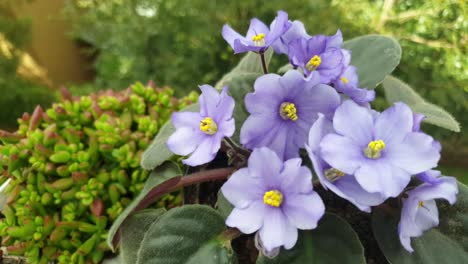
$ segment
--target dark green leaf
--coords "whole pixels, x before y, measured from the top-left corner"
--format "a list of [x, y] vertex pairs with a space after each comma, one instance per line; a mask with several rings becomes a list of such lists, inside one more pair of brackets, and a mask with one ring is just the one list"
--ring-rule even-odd
[[429, 230], [420, 237], [412, 239], [413, 253], [408, 253], [401, 245], [399, 240], [397, 227], [399, 220], [399, 214], [391, 215], [380, 209], [374, 210], [372, 218], [372, 225], [373, 231], [379, 246], [390, 263], [399, 264], [414, 264], [418, 263], [431, 264], [447, 263], [454, 264], [458, 264], [467, 263], [468, 259], [468, 187], [459, 183], [459, 192], [456, 204], [452, 206], [445, 202], [438, 202], [440, 222], [439, 227]]
[[343, 42], [343, 48], [351, 50], [351, 65], [357, 66], [360, 87], [371, 89], [374, 89], [377, 85], [383, 81], [386, 76], [393, 72], [393, 71], [400, 62], [402, 51], [398, 42], [394, 39], [389, 37], [378, 35], [366, 35]]
[[233, 209], [234, 208], [233, 206], [224, 196], [221, 191], [219, 191], [218, 191], [216, 207], [217, 209], [223, 217], [225, 219], [227, 218]]
[[[174, 154], [167, 148], [166, 143], [168, 138], [174, 133], [175, 129], [170, 120], [160, 129], [160, 130], [153, 141], [151, 145], [145, 151], [142, 156], [141, 163], [142, 168], [146, 170], [151, 170], [155, 168], [161, 164], [165, 161], [171, 158]], [[193, 104], [180, 111], [185, 112], [199, 112], [199, 104]]]
[[320, 220], [317, 229], [310, 231], [301, 231], [298, 242], [293, 249], [289, 250], [281, 249], [280, 253], [276, 258], [272, 259], [263, 256], [259, 256], [256, 264], [297, 264], [312, 263], [317, 264], [321, 263], [332, 264], [353, 264], [366, 263], [364, 257], [364, 250], [357, 235], [348, 223], [336, 215], [328, 213]]
[[107, 242], [111, 249], [115, 250], [116, 242], [115, 237], [122, 224], [138, 205], [148, 194], [152, 189], [169, 179], [173, 178], [182, 174], [179, 167], [173, 162], [167, 161], [153, 171], [152, 171], [147, 180], [143, 189], [137, 197], [125, 209], [114, 222], [109, 231]]
[[124, 264], [132, 264], [136, 263], [138, 253], [141, 246], [141, 243], [144, 237], [151, 225], [155, 224], [159, 219], [166, 211], [165, 209], [162, 208], [158, 209], [151, 209], [143, 210], [132, 215], [124, 222], [121, 228], [121, 245], [120, 256]]
[[460, 132], [460, 127], [458, 123], [448, 112], [437, 106], [427, 102], [408, 85], [402, 81], [392, 76], [388, 76], [383, 83], [385, 94], [387, 101], [391, 103], [398, 102], [404, 102], [414, 111], [422, 114], [426, 116], [424, 122], [439, 126], [456, 132]]
[[172, 209], [162, 216], [157, 223], [151, 226], [142, 242], [142, 246], [139, 252], [137, 264], [143, 264], [156, 263], [160, 264], [193, 263], [213, 264], [224, 263], [236, 263], [236, 259], [234, 253], [230, 247], [230, 241], [221, 241], [220, 236], [225, 229], [224, 219], [218, 212], [209, 206], [199, 205], [187, 205], [179, 208]]

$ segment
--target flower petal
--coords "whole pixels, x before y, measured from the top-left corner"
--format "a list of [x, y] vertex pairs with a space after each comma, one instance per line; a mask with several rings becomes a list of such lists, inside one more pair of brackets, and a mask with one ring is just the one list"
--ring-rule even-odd
[[202, 119], [199, 112], [173, 112], [171, 116], [171, 120], [175, 128], [188, 127], [195, 128], [199, 128], [200, 122]]
[[360, 146], [356, 145], [357, 144], [350, 139], [336, 134], [327, 134], [323, 139], [320, 144], [320, 156], [329, 164], [334, 168], [339, 170], [348, 174], [353, 174], [358, 168], [362, 162], [363, 158], [363, 154]]
[[413, 127], [413, 113], [410, 108], [406, 105], [402, 103], [395, 103], [393, 106], [387, 109], [380, 114], [377, 118], [375, 124], [375, 139], [379, 139], [384, 141], [386, 145], [398, 144], [403, 141], [407, 134], [411, 132]]
[[430, 200], [428, 201], [424, 201], [424, 203], [423, 207], [418, 208], [417, 211], [416, 215], [414, 220], [416, 225], [420, 228], [420, 230], [424, 232], [425, 231], [430, 229], [433, 227], [438, 226], [439, 222], [439, 218], [438, 209], [435, 201], [434, 200]]
[[216, 90], [216, 89], [209, 85], [202, 85], [199, 87], [202, 92], [202, 93], [199, 97], [198, 101], [200, 106], [200, 113], [202, 117], [213, 117], [216, 113], [216, 107], [221, 98], [220, 99], [220, 95]]
[[335, 130], [340, 134], [350, 138], [358, 144], [361, 148], [366, 147], [369, 142], [373, 140], [373, 119], [371, 114], [369, 110], [356, 104], [356, 103], [350, 100], [344, 102], [338, 107], [333, 118], [333, 125]]
[[241, 35], [232, 29], [229, 25], [225, 24], [223, 27], [222, 31], [222, 35], [223, 37], [234, 50], [234, 41], [237, 39], [245, 39], [245, 37]]
[[242, 233], [246, 234], [250, 234], [260, 229], [263, 225], [266, 211], [266, 205], [261, 201], [257, 201], [252, 203], [246, 208], [242, 209], [234, 208], [231, 213], [226, 220], [226, 225], [230, 227], [234, 227], [239, 229]]
[[193, 152], [196, 148], [206, 137], [202, 132], [193, 128], [189, 127], [181, 127], [174, 132], [168, 139], [166, 143], [167, 147], [175, 154], [184, 156], [189, 154]]
[[182, 164], [183, 163], [190, 166], [196, 166], [204, 164], [212, 161], [215, 157], [217, 153], [220, 148], [221, 143], [221, 139], [215, 134], [215, 135], [205, 137], [195, 150], [188, 159], [182, 160]]
[[280, 177], [282, 179], [281, 184], [281, 189], [286, 191], [288, 193], [295, 193], [293, 194], [302, 193], [308, 193], [313, 190], [312, 183], [312, 175], [310, 171], [307, 167], [301, 166], [302, 160], [301, 158], [295, 158], [285, 161]]
[[274, 42], [280, 37], [289, 29], [290, 25], [288, 22], [288, 14], [285, 12], [281, 10], [277, 12], [277, 15], [275, 19], [275, 23], [272, 23], [269, 34], [265, 37], [266, 46], [268, 46]]
[[217, 102], [216, 107], [216, 111], [213, 115], [213, 119], [218, 123], [221, 123], [222, 121], [231, 119], [234, 110], [235, 104], [235, 102], [233, 98], [227, 94], [227, 87], [224, 87], [220, 95], [220, 100]]
[[317, 227], [317, 224], [323, 215], [325, 211], [325, 207], [323, 202], [319, 195], [314, 192], [307, 194], [289, 194], [285, 199], [282, 206], [282, 210], [292, 224], [299, 229], [313, 229]]
[[232, 204], [237, 208], [244, 209], [252, 203], [256, 201], [261, 201], [263, 197], [265, 191], [262, 185], [262, 181], [258, 178], [253, 177], [249, 175], [247, 168], [243, 168], [235, 172], [222, 187], [221, 190], [225, 198]]
[[263, 178], [268, 188], [279, 188], [280, 179], [280, 172], [282, 168], [283, 164], [279, 157], [271, 149], [264, 147], [254, 149], [249, 158], [248, 163], [249, 174], [253, 177]]
[[263, 22], [256, 18], [252, 18], [254, 19], [251, 19], [249, 28], [246, 35], [246, 39], [250, 40], [255, 36], [262, 33], [266, 35], [270, 32], [269, 29]]
[[268, 206], [266, 206], [265, 211], [265, 215], [263, 219], [264, 220], [263, 225], [260, 230], [260, 237], [264, 247], [268, 252], [275, 248], [281, 246], [285, 244], [286, 230], [290, 230], [290, 227], [286, 227], [289, 225], [288, 221], [286, 217], [283, 213], [281, 209]]

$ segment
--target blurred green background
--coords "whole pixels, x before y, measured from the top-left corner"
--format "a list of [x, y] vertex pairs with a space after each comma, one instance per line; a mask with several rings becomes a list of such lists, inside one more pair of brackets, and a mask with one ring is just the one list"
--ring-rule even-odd
[[[403, 49], [402, 61], [394, 74], [408, 83], [429, 101], [446, 109], [462, 124], [462, 133], [455, 133], [428, 125], [423, 128], [443, 143], [442, 172], [468, 180], [468, 136], [464, 131], [468, 123], [468, 61], [467, 57], [468, 39], [467, 0], [365, 0], [361, 1], [297, 0], [280, 1], [276, 0], [261, 1], [257, 0], [222, 1], [208, 0], [66, 0], [0, 0], [0, 128], [14, 131], [17, 118], [25, 111], [32, 111], [36, 104], [49, 105], [57, 96], [57, 88], [64, 84], [75, 94], [84, 94], [105, 88], [122, 89], [137, 81], [146, 82], [153, 79], [158, 86], [167, 85], [174, 88], [180, 96], [204, 83], [213, 84], [239, 61], [240, 56], [233, 56], [232, 51], [221, 37], [222, 24], [228, 23], [240, 32], [246, 32], [251, 17], [257, 17], [269, 23], [280, 9], [288, 11], [290, 19], [302, 20], [310, 34], [334, 34], [339, 27], [347, 39], [366, 34], [386, 34], [398, 39]], [[373, 106], [381, 109], [386, 106], [381, 89], [377, 88], [379, 96]], [[286, 58], [276, 56], [271, 67], [278, 67], [287, 62]]]

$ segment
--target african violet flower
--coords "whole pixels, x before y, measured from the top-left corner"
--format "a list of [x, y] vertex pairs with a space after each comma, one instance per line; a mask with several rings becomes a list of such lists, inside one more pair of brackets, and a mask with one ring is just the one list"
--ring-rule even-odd
[[290, 250], [296, 243], [298, 236], [298, 229], [316, 229], [317, 223], [324, 213], [325, 207], [319, 195], [313, 191], [311, 171], [306, 167], [301, 165], [301, 158], [295, 158], [282, 162], [278, 156], [271, 150], [267, 148], [254, 149], [248, 161], [248, 167], [236, 171], [221, 188], [222, 193], [231, 204], [235, 207], [226, 220], [226, 225], [237, 228], [244, 233], [249, 234], [259, 231], [259, 238], [267, 253], [281, 246]]
[[398, 227], [400, 242], [407, 251], [413, 252], [413, 248], [411, 246], [411, 237], [418, 237], [422, 235], [424, 231], [436, 226], [439, 224], [439, 217], [438, 210], [435, 199], [445, 199], [451, 204], [455, 203], [458, 190], [456, 179], [453, 177], [447, 177], [445, 176], [437, 178], [437, 180], [432, 183], [425, 183], [408, 192], [408, 197], [403, 200], [403, 206], [400, 221]]
[[339, 95], [332, 87], [319, 83], [318, 75], [314, 74], [311, 79], [306, 80], [298, 71], [290, 70], [283, 76], [272, 74], [263, 75], [257, 79], [254, 85], [255, 92], [247, 94], [245, 98], [245, 106], [250, 115], [242, 126], [240, 136], [240, 142], [246, 147], [251, 149], [264, 146], [268, 147], [277, 153], [280, 158], [284, 160], [299, 156], [298, 149], [303, 147], [307, 139], [307, 134], [311, 126], [318, 116], [319, 112], [331, 117], [334, 111], [339, 104], [340, 100]]
[[289, 50], [288, 55], [291, 65], [302, 68], [305, 74], [308, 76], [315, 71], [319, 73], [322, 83], [329, 83], [337, 79], [349, 64], [350, 63], [351, 55], [348, 50], [340, 49], [343, 41], [341, 31], [338, 30], [334, 36], [317, 35], [307, 39], [305, 38], [301, 38], [294, 40], [289, 43]]
[[229, 44], [233, 48], [235, 53], [241, 53], [249, 51], [258, 52], [263, 52], [279, 38], [289, 28], [287, 12], [282, 11], [278, 11], [275, 21], [269, 28], [262, 22], [256, 18], [252, 18], [249, 28], [245, 37], [235, 31], [228, 25], [224, 25], [222, 32], [222, 36]]
[[440, 156], [439, 150], [433, 144], [433, 138], [421, 132], [413, 132], [413, 114], [409, 107], [402, 103], [397, 103], [390, 108], [379, 114], [367, 108], [360, 106], [348, 99], [337, 109], [333, 118], [333, 127], [335, 132], [325, 136], [320, 144], [320, 156], [332, 167], [346, 174], [354, 175], [360, 186], [365, 190], [371, 193], [379, 192], [386, 197], [394, 197], [400, 194], [410, 181], [411, 176], [428, 170], [436, 166]]
[[[299, 38], [303, 38], [307, 39], [311, 37], [308, 35], [305, 29], [304, 24], [300, 21], [297, 20], [292, 22], [288, 21], [289, 27], [288, 25], [289, 28], [279, 39], [274, 42], [272, 46], [276, 53], [281, 54], [288, 54], [288, 49], [289, 43], [290, 43], [294, 40]], [[276, 23], [276, 19], [272, 23]]]
[[333, 80], [333, 85], [336, 90], [349, 96], [351, 99], [360, 104], [363, 104], [375, 100], [375, 91], [371, 90], [368, 90], [364, 88], [358, 88], [358, 79], [357, 70], [355, 66], [349, 65], [344, 71], [334, 82]]
[[378, 205], [384, 202], [386, 198], [381, 193], [371, 193], [363, 189], [359, 184], [353, 175], [346, 174], [332, 167], [323, 160], [319, 155], [319, 144], [323, 137], [329, 133], [334, 132], [331, 122], [325, 118], [326, 117], [319, 113], [319, 118], [313, 125], [309, 133], [308, 145], [306, 145], [306, 149], [312, 162], [315, 172], [318, 177], [320, 182], [325, 189], [329, 189], [339, 196], [351, 202], [362, 211], [370, 212], [372, 206]]
[[172, 114], [171, 120], [176, 130], [169, 138], [167, 142], [168, 148], [174, 153], [180, 155], [185, 155], [192, 154], [189, 158], [182, 161], [185, 164], [192, 166], [200, 165], [212, 161], [215, 157], [220, 147], [221, 142], [224, 137], [231, 137], [235, 130], [235, 124], [232, 116], [235, 104], [233, 98], [228, 95], [226, 86], [220, 94], [212, 87], [208, 85], [202, 85], [200, 88], [202, 92], [199, 98], [200, 112], [180, 112]]

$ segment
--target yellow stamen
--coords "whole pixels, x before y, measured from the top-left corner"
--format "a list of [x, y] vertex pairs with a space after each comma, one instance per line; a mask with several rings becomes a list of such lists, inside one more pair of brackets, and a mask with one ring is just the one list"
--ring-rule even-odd
[[424, 207], [424, 201], [419, 201], [418, 206], [418, 208], [420, 208]]
[[306, 69], [309, 71], [313, 71], [320, 66], [321, 62], [321, 58], [319, 56], [315, 55], [307, 62], [306, 67]]
[[280, 105], [280, 107], [279, 112], [281, 117], [286, 120], [289, 119], [293, 121], [296, 121], [298, 118], [297, 114], [297, 110], [294, 103], [284, 102]]
[[381, 152], [384, 148], [385, 150], [385, 144], [383, 140], [374, 140], [369, 143], [367, 147], [364, 151], [364, 154], [369, 158], [376, 159], [381, 157]]
[[325, 176], [329, 181], [333, 182], [346, 175], [345, 174], [345, 173], [339, 170], [334, 168], [330, 168], [330, 169], [325, 170]]
[[265, 39], [265, 34], [263, 33], [259, 33], [261, 34], [258, 34], [252, 37], [252, 41], [253, 41], [255, 46], [265, 46], [265, 42], [264, 37]]
[[215, 134], [217, 131], [217, 124], [213, 120], [211, 117], [205, 117], [200, 123], [200, 130], [206, 134], [211, 135]]
[[340, 78], [343, 83], [347, 84], [349, 82], [347, 78], [343, 77]]
[[276, 207], [277, 207], [281, 206], [283, 200], [283, 196], [281, 192], [277, 190], [271, 190], [264, 193], [264, 203], [271, 206]]

